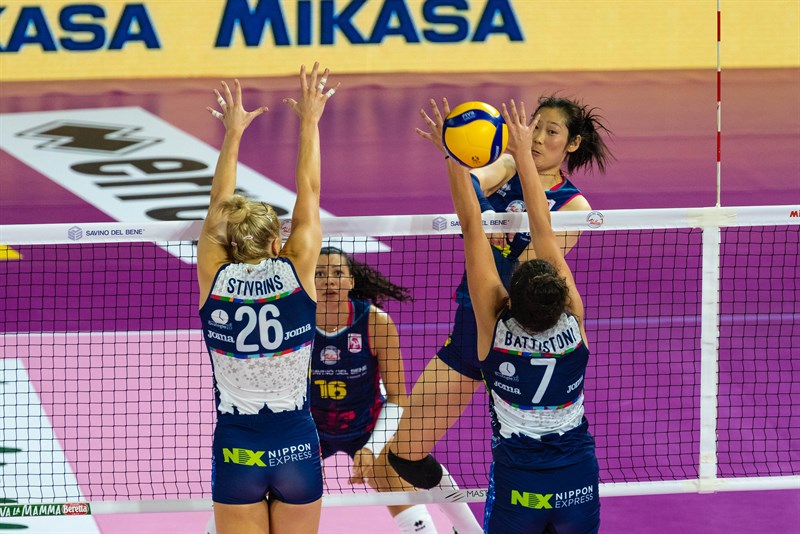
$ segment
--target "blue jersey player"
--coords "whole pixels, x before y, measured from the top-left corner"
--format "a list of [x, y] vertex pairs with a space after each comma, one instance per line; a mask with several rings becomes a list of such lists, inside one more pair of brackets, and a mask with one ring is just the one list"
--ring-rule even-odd
[[309, 75], [303, 65], [300, 72], [301, 95], [299, 101], [289, 98], [284, 100], [301, 120], [296, 175], [297, 196], [292, 215], [292, 231], [283, 247], [276, 213], [270, 206], [235, 194], [238, 151], [244, 129], [268, 108], [262, 107], [248, 113], [242, 106], [242, 89], [237, 79], [233, 93], [223, 81], [223, 93], [216, 92], [220, 110], [207, 109], [224, 124], [226, 130], [212, 184], [209, 209], [198, 243], [197, 266], [200, 294], [200, 315], [204, 336], [212, 364], [217, 417], [213, 440], [212, 467], [212, 495], [217, 533], [316, 533], [319, 525], [322, 490], [322, 475], [318, 435], [310, 412], [309, 391], [309, 367], [316, 322], [316, 291], [313, 277], [321, 242], [319, 206], [320, 178], [319, 120], [334, 89], [325, 90], [329, 70], [320, 73], [316, 63]]
[[[389, 460], [395, 463], [404, 462], [410, 470], [407, 481], [419, 487], [432, 487], [439, 479], [439, 470], [428, 454], [461, 415], [483, 379], [477, 348], [477, 323], [465, 276], [456, 291], [457, 307], [451, 332], [444, 345], [430, 362], [416, 383], [409, 398], [409, 409], [399, 425], [396, 439], [391, 446]], [[536, 112], [540, 117], [530, 142], [529, 150], [538, 170], [538, 182], [544, 191], [550, 211], [590, 210], [589, 204], [567, 175], [579, 169], [596, 167], [602, 173], [611, 155], [601, 135], [607, 129], [593, 109], [572, 100], [556, 97], [544, 97], [539, 100]], [[518, 212], [527, 210], [515, 157], [505, 154], [488, 167], [472, 170], [473, 187], [477, 195], [481, 211]], [[502, 281], [507, 284], [519, 262], [535, 258], [529, 233], [490, 235], [492, 257]], [[580, 234], [567, 232], [556, 236], [565, 254], [574, 246]], [[418, 129], [417, 133], [430, 140], [444, 153], [440, 138]], [[425, 406], [425, 400], [435, 395], [439, 401], [436, 406]], [[425, 112], [421, 111], [422, 116], [429, 120]]]
[[[462, 227], [469, 287], [476, 318], [478, 354], [487, 391], [492, 425], [492, 462], [483, 529], [488, 533], [516, 534], [557, 532], [561, 534], [597, 533], [600, 521], [598, 486], [599, 471], [593, 439], [584, 416], [583, 400], [584, 378], [589, 356], [582, 299], [552, 227], [547, 202], [539, 182], [535, 160], [528, 147], [543, 116], [537, 114], [529, 124], [523, 103], [518, 110], [513, 100], [501, 109], [509, 130], [509, 151], [515, 161], [527, 207], [533, 247], [537, 258], [523, 263], [514, 273], [508, 287], [502, 282], [483, 232], [480, 211], [465, 169], [452, 161], [447, 164], [452, 197]], [[434, 105], [434, 130], [441, 128], [441, 115]], [[443, 101], [445, 115], [450, 112], [447, 101]]]
[[[414, 489], [402, 483], [395, 473], [387, 474], [384, 469], [374, 469], [376, 457], [393, 437], [406, 402], [407, 394], [399, 336], [394, 321], [380, 306], [386, 298], [404, 301], [411, 299], [408, 290], [396, 285], [372, 268], [334, 247], [324, 247], [320, 253], [315, 274], [318, 300], [317, 325], [311, 364], [311, 410], [318, 429], [323, 459], [342, 451], [353, 459], [351, 484], [367, 483], [377, 491], [410, 491]], [[411, 506], [390, 506], [389, 510], [401, 533], [436, 533], [432, 519], [424, 505]], [[458, 532], [465, 534], [481, 530], [467, 504], [446, 504], [441, 507]], [[449, 479], [449, 488], [453, 490], [454, 482]]]

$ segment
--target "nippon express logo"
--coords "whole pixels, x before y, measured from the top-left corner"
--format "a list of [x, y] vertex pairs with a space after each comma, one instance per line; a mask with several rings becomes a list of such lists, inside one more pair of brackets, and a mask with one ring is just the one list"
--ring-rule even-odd
[[439, 216], [434, 218], [432, 222], [432, 230], [440, 232], [446, 229], [447, 225], [447, 218]]
[[511, 490], [511, 506], [516, 505], [534, 509], [543, 509], [564, 508], [587, 503], [595, 499], [594, 490], [594, 486], [586, 486], [566, 491], [547, 494], [542, 494], [524, 491]]
[[83, 236], [83, 231], [79, 226], [74, 226], [69, 228], [67, 233], [67, 237], [71, 240], [75, 241], [80, 240]]

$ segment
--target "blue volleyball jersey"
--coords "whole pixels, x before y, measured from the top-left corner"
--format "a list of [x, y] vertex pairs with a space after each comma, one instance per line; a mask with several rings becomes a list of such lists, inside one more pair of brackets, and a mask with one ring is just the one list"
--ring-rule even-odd
[[[488, 198], [493, 207], [496, 212], [526, 212], [526, 207], [523, 197], [522, 188], [519, 175], [515, 174], [514, 176]], [[563, 178], [561, 182], [549, 189], [545, 190], [546, 195], [550, 211], [558, 211], [566, 204], [577, 196], [581, 195], [580, 191], [568, 178]]]
[[378, 415], [385, 400], [381, 392], [379, 363], [371, 349], [369, 341], [370, 301], [351, 299], [348, 326], [335, 333], [326, 333], [317, 329], [312, 353], [311, 370], [311, 408], [321, 439], [347, 439], [372, 432]]
[[489, 397], [493, 433], [497, 439], [509, 438], [515, 434], [538, 439], [547, 434], [562, 434], [579, 426], [583, 418], [583, 380], [589, 357], [589, 351], [583, 341], [578, 321], [574, 315], [563, 313], [556, 325], [547, 331], [531, 335], [507, 311], [496, 324], [490, 351], [481, 366]]
[[303, 289], [291, 261], [285, 258], [271, 258], [256, 264], [225, 264], [217, 273], [211, 292], [200, 311], [204, 338], [213, 364], [215, 392], [218, 414], [266, 414], [297, 410], [308, 410], [309, 367], [313, 337], [316, 326], [316, 304]]
[[[513, 177], [487, 199], [495, 212], [501, 213], [508, 212], [513, 213], [526, 211], [519, 174], [515, 174]], [[517, 259], [530, 242], [530, 234], [525, 232], [516, 233], [510, 244], [503, 250], [492, 248], [496, 266], [502, 281], [506, 286], [510, 279]], [[580, 190], [569, 180], [564, 178], [560, 183], [545, 191], [546, 198], [551, 212], [558, 211], [565, 205], [576, 197], [581, 195]], [[463, 306], [471, 306], [467, 284], [466, 273], [462, 279], [456, 291], [456, 301]]]

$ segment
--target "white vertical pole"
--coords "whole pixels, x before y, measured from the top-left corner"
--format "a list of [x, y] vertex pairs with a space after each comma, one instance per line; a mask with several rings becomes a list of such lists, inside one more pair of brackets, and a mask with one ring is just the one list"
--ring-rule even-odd
[[720, 226], [708, 226], [703, 228], [702, 237], [702, 285], [701, 289], [700, 406], [699, 492], [703, 493], [715, 491], [717, 478], [717, 435], [718, 381], [719, 295], [719, 280], [721, 233]]

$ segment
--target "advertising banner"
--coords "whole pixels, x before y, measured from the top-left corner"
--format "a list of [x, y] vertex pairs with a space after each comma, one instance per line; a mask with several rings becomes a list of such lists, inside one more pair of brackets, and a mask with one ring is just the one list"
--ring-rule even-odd
[[[198, 0], [101, 0], [97, 1], [39, 0], [0, 1], [0, 77], [3, 81], [81, 79], [232, 76], [281, 76], [295, 72], [299, 64], [317, 60], [341, 73], [426, 72], [492, 72], [714, 68], [716, 64], [717, 4], [715, 0]], [[726, 67], [785, 67], [800, 65], [800, 3], [795, 0], [722, 0]]]

